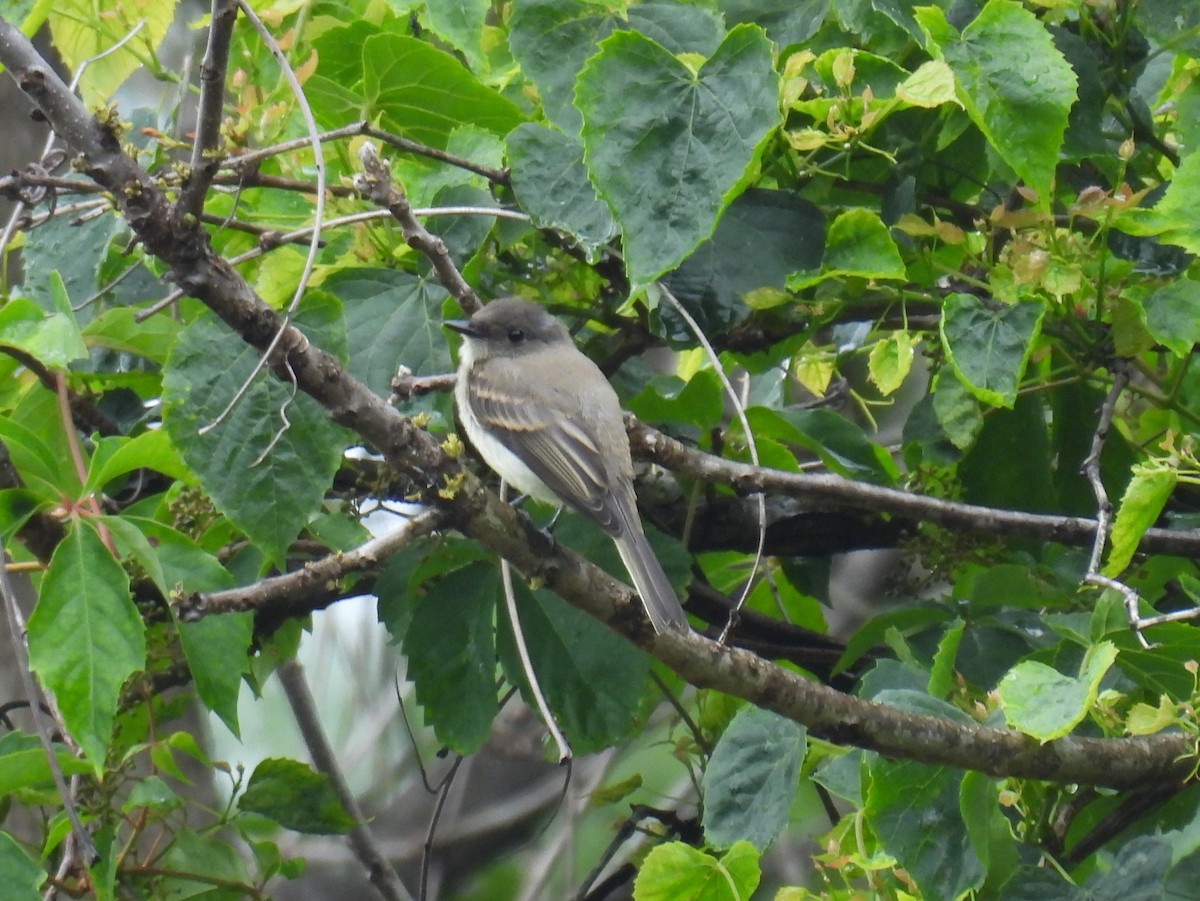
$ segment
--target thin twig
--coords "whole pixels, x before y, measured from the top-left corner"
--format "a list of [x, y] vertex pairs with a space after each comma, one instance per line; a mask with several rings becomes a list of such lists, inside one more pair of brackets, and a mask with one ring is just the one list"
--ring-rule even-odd
[[349, 574], [374, 568], [414, 541], [437, 530], [446, 519], [443, 511], [428, 509], [393, 531], [370, 540], [350, 551], [333, 553], [308, 563], [301, 569], [279, 576], [263, 579], [248, 586], [209, 593], [192, 593], [180, 599], [177, 612], [182, 620], [193, 621], [211, 615], [258, 609], [281, 603], [301, 605], [310, 595], [322, 593], [326, 585]]
[[370, 880], [382, 897], [390, 901], [412, 901], [412, 897], [387, 859], [380, 850], [366, 817], [346, 782], [320, 721], [316, 707], [300, 664], [294, 660], [288, 660], [279, 667], [278, 675], [309, 753], [317, 769], [326, 775], [334, 792], [342, 806], [356, 824], [349, 834], [349, 842], [356, 856], [366, 869]]
[[[703, 348], [729, 399], [742, 426], [752, 464], [757, 467], [759, 460], [756, 440], [745, 412], [745, 406], [729, 379], [715, 349], [697, 322], [666, 286], [660, 283], [658, 287], [677, 313], [685, 322]], [[721, 645], [725, 644], [754, 585], [755, 576], [762, 565], [767, 528], [767, 518], [765, 496], [762, 492], [754, 492], [753, 496], [757, 502], [759, 532], [755, 556], [750, 573], [736, 604], [731, 611], [718, 640]]]
[[[372, 137], [400, 151], [423, 156], [481, 175], [496, 184], [508, 184], [508, 172], [479, 164], [467, 159], [386, 131], [370, 124], [365, 119], [319, 135], [320, 141], [325, 142], [360, 136]], [[228, 158], [222, 165], [236, 169], [244, 169], [264, 159], [304, 147], [310, 142], [306, 139], [296, 139]]]
[[206, 51], [200, 69], [200, 95], [196, 126], [189, 171], [184, 181], [176, 207], [176, 217], [190, 216], [198, 218], [203, 211], [204, 199], [212, 180], [219, 168], [219, 149], [230, 44], [238, 10], [237, 0], [212, 0]]
[[[267, 231], [261, 235], [259, 245], [229, 259], [227, 264], [235, 266], [256, 258], [282, 245], [308, 237], [314, 233], [314, 226], [307, 226], [285, 233]], [[501, 208], [460, 206], [450, 207], [413, 208], [414, 216], [429, 217], [456, 215], [477, 215], [528, 221], [527, 214]], [[392, 219], [392, 213], [384, 208], [359, 212], [327, 220], [322, 231], [329, 231], [335, 228], [380, 219]], [[152, 317], [180, 299], [186, 292], [177, 288], [158, 301], [135, 314], [134, 321], [140, 323]]]
[[[569, 744], [562, 733], [546, 700], [531, 660], [517, 608], [513, 584], [511, 563], [501, 557], [501, 570], [506, 609], [513, 632], [514, 640], [523, 671], [534, 697], [538, 709], [546, 726], [554, 740], [558, 751], [558, 763], [561, 764], [571, 759], [573, 755]], [[500, 490], [501, 500], [507, 500], [507, 484], [502, 480]]]
[[1112, 421], [1116, 405], [1130, 378], [1130, 370], [1127, 364], [1119, 361], [1113, 364], [1113, 382], [1101, 406], [1099, 418], [1093, 434], [1090, 449], [1081, 466], [1081, 470], [1091, 485], [1097, 504], [1097, 525], [1087, 570], [1081, 581], [1087, 584], [1115, 591], [1122, 595], [1130, 627], [1143, 647], [1149, 649], [1150, 645], [1142, 632], [1143, 624], [1139, 614], [1140, 598], [1138, 592], [1129, 585], [1100, 573], [1102, 557], [1111, 531], [1113, 507], [1102, 481], [1100, 471], [1100, 459]]
[[363, 171], [354, 177], [354, 185], [364, 197], [385, 208], [395, 217], [408, 244], [428, 257], [440, 282], [458, 302], [463, 311], [469, 315], [481, 308], [482, 304], [453, 261], [443, 240], [426, 230], [417, 218], [413, 209], [402, 192], [393, 185], [388, 165], [379, 155], [374, 145], [368, 141], [359, 149], [359, 160]]

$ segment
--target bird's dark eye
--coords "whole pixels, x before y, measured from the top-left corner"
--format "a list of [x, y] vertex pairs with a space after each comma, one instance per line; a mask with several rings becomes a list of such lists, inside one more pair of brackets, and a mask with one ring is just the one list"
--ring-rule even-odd
[[524, 331], [518, 328], [509, 329], [508, 335], [509, 341], [515, 344], [521, 342], [526, 338]]

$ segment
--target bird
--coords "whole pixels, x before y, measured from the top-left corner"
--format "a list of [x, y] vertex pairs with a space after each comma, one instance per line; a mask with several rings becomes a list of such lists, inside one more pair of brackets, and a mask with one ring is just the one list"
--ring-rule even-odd
[[612, 539], [656, 633], [687, 633], [690, 627], [678, 597], [646, 537], [637, 508], [630, 447], [617, 394], [596, 364], [576, 347], [564, 325], [538, 303], [507, 296], [486, 304], [468, 318], [443, 323], [463, 337], [455, 393], [455, 407], [468, 441], [491, 469], [522, 493], [561, 508], [565, 506], [596, 523]]

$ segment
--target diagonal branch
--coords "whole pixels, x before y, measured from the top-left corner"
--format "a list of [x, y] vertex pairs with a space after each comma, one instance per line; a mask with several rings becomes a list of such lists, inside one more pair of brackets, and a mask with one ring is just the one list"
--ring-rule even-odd
[[204, 198], [220, 166], [220, 133], [224, 104], [226, 76], [231, 38], [237, 15], [237, 0], [213, 0], [205, 56], [200, 67], [200, 98], [190, 168], [179, 196], [176, 215], [198, 217], [203, 213]]

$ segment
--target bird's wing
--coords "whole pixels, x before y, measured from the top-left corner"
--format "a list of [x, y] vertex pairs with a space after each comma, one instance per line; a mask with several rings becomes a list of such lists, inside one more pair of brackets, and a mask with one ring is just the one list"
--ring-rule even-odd
[[472, 411], [482, 426], [486, 428], [526, 465], [546, 486], [566, 504], [599, 524], [607, 533], [615, 535], [622, 527], [616, 498], [611, 490], [606, 462], [589, 427], [576, 410], [531, 404], [524, 398], [513, 398], [511, 391], [501, 390], [488, 377], [486, 368], [473, 371], [467, 397]]

